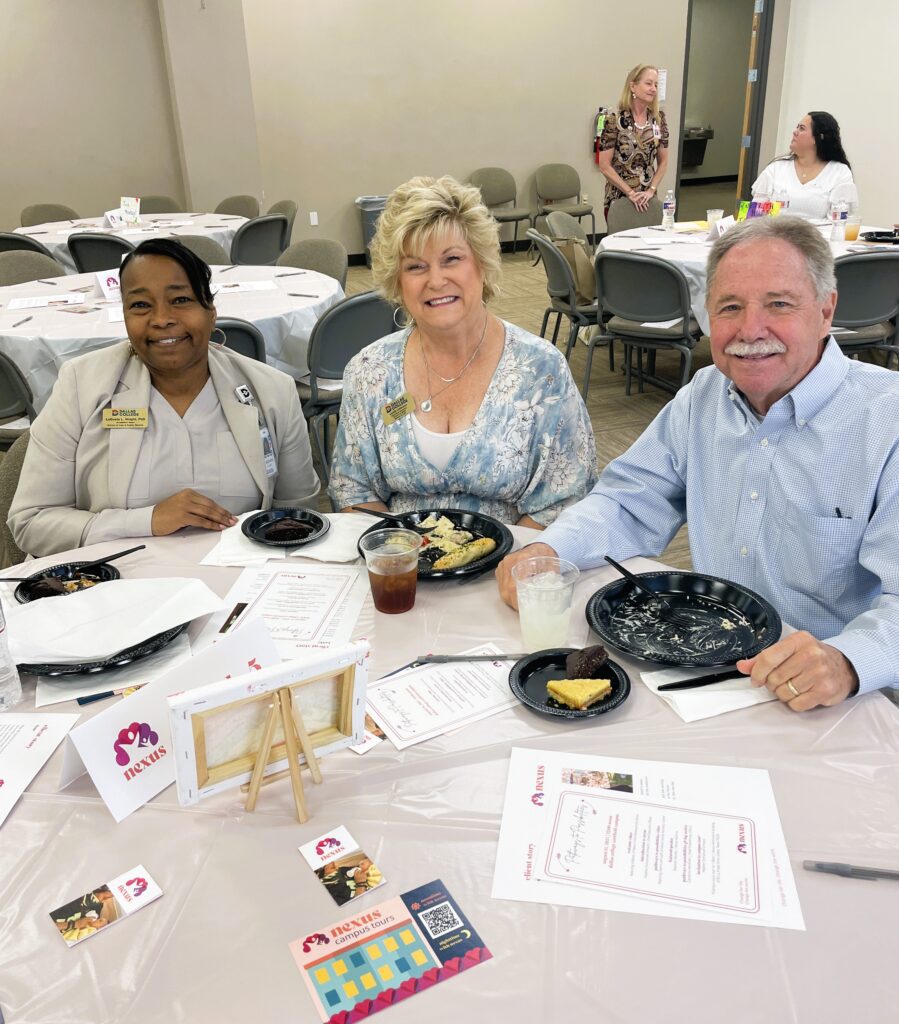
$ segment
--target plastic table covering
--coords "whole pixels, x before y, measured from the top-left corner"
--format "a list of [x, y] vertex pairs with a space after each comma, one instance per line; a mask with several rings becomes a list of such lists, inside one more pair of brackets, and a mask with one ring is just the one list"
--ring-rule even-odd
[[[117, 826], [86, 776], [59, 793], [60, 746], [0, 829], [0, 1003], [8, 1024], [215, 1022], [312, 1022], [318, 1019], [287, 943], [344, 916], [297, 853], [297, 846], [339, 824], [346, 825], [388, 880], [360, 909], [439, 877], [455, 896], [494, 955], [492, 960], [386, 1011], [391, 1021], [443, 1024], [504, 1019], [540, 1024], [589, 1020], [612, 1024], [663, 1021], [817, 1024], [896, 1021], [899, 995], [894, 936], [899, 909], [899, 883], [848, 879], [803, 871], [805, 857], [895, 868], [899, 859], [899, 710], [879, 693], [800, 716], [775, 702], [687, 725], [640, 683], [637, 663], [616, 655], [632, 677], [632, 695], [616, 712], [572, 724], [539, 718], [522, 706], [398, 753], [387, 740], [362, 757], [347, 750], [323, 759], [323, 785], [306, 784], [311, 821], [296, 823], [288, 781], [263, 788], [255, 814], [244, 811], [238, 790], [187, 808], [178, 806], [174, 785]], [[771, 776], [808, 930], [803, 932], [493, 900], [490, 895], [509, 753], [513, 745], [649, 759], [766, 768]], [[372, 641], [372, 679], [429, 651], [448, 654], [491, 639], [508, 651], [520, 647], [516, 614], [501, 603], [492, 577], [464, 586], [448, 582], [420, 586], [414, 611], [400, 616], [377, 615], [367, 600], [355, 633]], [[162, 898], [107, 934], [67, 949], [48, 918], [51, 908], [141, 862], [165, 890]], [[215, 538], [199, 530], [154, 540], [119, 566], [127, 577], [197, 575], [223, 595], [241, 570], [196, 565]], [[588, 597], [614, 575], [610, 568], [581, 574], [569, 640], [583, 644], [589, 635], [582, 611]], [[126, 545], [114, 542], [83, 549], [95, 557]], [[658, 563], [633, 558], [628, 567], [645, 572]], [[104, 707], [102, 703], [81, 709], [85, 718]], [[25, 711], [31, 706], [33, 686], [26, 683]], [[77, 705], [62, 704], [47, 711], [71, 711]]]

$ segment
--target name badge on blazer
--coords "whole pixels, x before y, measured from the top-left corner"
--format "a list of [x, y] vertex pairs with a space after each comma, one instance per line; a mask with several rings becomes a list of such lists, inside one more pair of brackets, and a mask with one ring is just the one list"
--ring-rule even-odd
[[104, 429], [148, 429], [148, 408], [107, 408], [102, 411], [102, 425]]
[[416, 403], [414, 398], [410, 392], [406, 391], [395, 398], [390, 400], [380, 408], [381, 418], [385, 425], [389, 426], [412, 413], [416, 407]]
[[[269, 431], [261, 412], [257, 407], [257, 418], [262, 446], [265, 471], [268, 478], [277, 475], [277, 460], [272, 439]], [[250, 407], [254, 407], [254, 402], [252, 392], [246, 384], [235, 387], [235, 394], [239, 402]]]

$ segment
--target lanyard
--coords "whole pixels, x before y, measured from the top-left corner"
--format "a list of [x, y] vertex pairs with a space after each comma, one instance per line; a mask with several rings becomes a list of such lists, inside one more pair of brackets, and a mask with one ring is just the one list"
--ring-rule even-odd
[[259, 431], [262, 444], [266, 476], [271, 478], [277, 474], [277, 461], [271, 436], [260, 409], [255, 404], [252, 392], [246, 383], [235, 387], [235, 394], [239, 402], [244, 405], [256, 408]]

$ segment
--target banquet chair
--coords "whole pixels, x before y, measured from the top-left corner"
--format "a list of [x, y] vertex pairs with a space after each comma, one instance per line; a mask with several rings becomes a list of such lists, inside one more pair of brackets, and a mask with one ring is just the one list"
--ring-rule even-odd
[[26, 227], [47, 223], [79, 219], [79, 214], [71, 208], [62, 204], [36, 204], [25, 207], [20, 214], [21, 226]]
[[560, 210], [555, 210], [546, 215], [546, 223], [548, 235], [552, 241], [571, 239], [577, 239], [584, 242], [589, 252], [594, 250], [580, 222], [575, 218]]
[[328, 451], [328, 422], [331, 415], [339, 416], [343, 390], [329, 390], [319, 387], [319, 381], [342, 381], [346, 364], [364, 347], [397, 330], [394, 318], [395, 308], [375, 290], [352, 296], [329, 308], [317, 321], [312, 331], [307, 352], [310, 379], [308, 384], [302, 381], [297, 384], [298, 394], [320, 458], [324, 482], [327, 486], [330, 475]]
[[0, 252], [0, 286], [7, 286], [34, 281], [44, 278], [64, 277], [66, 273], [64, 266], [50, 256], [24, 249]]
[[135, 249], [131, 243], [114, 235], [102, 233], [86, 232], [69, 235], [67, 245], [78, 273], [87, 273], [113, 269], [117, 270], [124, 256]]
[[469, 182], [480, 190], [483, 201], [493, 218], [500, 224], [513, 223], [514, 227], [512, 253], [516, 251], [519, 223], [523, 221], [531, 222], [531, 212], [527, 207], [517, 207], [517, 188], [515, 180], [509, 171], [499, 167], [484, 167], [473, 171], [469, 177]]
[[225, 334], [224, 346], [244, 356], [265, 363], [266, 359], [266, 349], [263, 335], [255, 325], [247, 321], [236, 318], [218, 318], [215, 325], [215, 329], [219, 329]]
[[291, 245], [277, 258], [277, 265], [315, 271], [331, 277], [338, 281], [342, 289], [345, 288], [348, 266], [348, 254], [343, 245], [335, 240], [327, 239], [305, 239]]
[[282, 200], [273, 204], [267, 212], [267, 215], [284, 215], [287, 219], [287, 225], [286, 230], [282, 239], [281, 250], [282, 252], [286, 250], [290, 244], [295, 219], [298, 208], [296, 202], [289, 200]]
[[661, 201], [655, 196], [651, 199], [645, 211], [639, 211], [630, 200], [623, 196], [611, 202], [607, 218], [607, 233], [612, 234], [635, 228], [652, 226], [661, 224], [663, 210]]
[[866, 350], [884, 352], [888, 367], [895, 356], [899, 362], [899, 348], [896, 344], [896, 319], [899, 312], [899, 253], [894, 252], [853, 253], [836, 260], [834, 265], [837, 283], [838, 298], [833, 320], [833, 327], [848, 329], [848, 333], [838, 332], [833, 335], [841, 349], [849, 356]]
[[238, 265], [274, 265], [282, 251], [281, 242], [287, 227], [287, 218], [282, 215], [266, 215], [249, 220], [238, 228], [233, 238], [231, 248], [231, 263]]
[[537, 210], [536, 217], [543, 216], [552, 211], [559, 210], [578, 219], [589, 216], [592, 223], [592, 240], [596, 238], [596, 222], [592, 204], [581, 201], [581, 186], [578, 172], [572, 167], [565, 164], [546, 164], [537, 169], [535, 179], [537, 198]]
[[4, 353], [0, 352], [0, 450], [7, 450], [29, 427], [36, 414], [33, 404], [33, 396], [30, 386], [18, 366]]
[[598, 325], [598, 307], [596, 303], [588, 304], [578, 303], [575, 280], [571, 269], [565, 257], [551, 240], [533, 229], [529, 229], [527, 235], [542, 257], [547, 277], [547, 290], [551, 304], [545, 310], [539, 336], [545, 337], [550, 315], [557, 314], [551, 342], [556, 345], [562, 317], [567, 317], [570, 323], [565, 355], [568, 359], [580, 328]]
[[213, 239], [200, 235], [178, 235], [170, 236], [172, 240], [178, 242], [198, 256], [211, 266], [229, 266], [231, 262], [228, 254], [224, 248]]
[[10, 232], [0, 232], [0, 252], [19, 250], [24, 250], [41, 253], [52, 258], [51, 252], [37, 240], [27, 235]]
[[259, 216], [260, 210], [258, 201], [255, 197], [248, 195], [235, 195], [226, 198], [217, 205], [214, 211], [216, 214], [233, 215], [240, 216], [251, 219]]
[[[600, 251], [595, 259], [597, 301], [603, 312], [612, 314], [604, 328], [611, 344], [616, 340], [623, 342], [625, 354], [626, 394], [630, 396], [634, 350], [638, 355], [638, 371], [639, 393], [643, 392], [644, 380], [673, 393], [688, 382], [692, 365], [692, 352], [702, 332], [692, 315], [688, 281], [680, 268], [654, 256], [627, 252]], [[655, 352], [666, 349], [676, 350], [680, 355], [680, 374], [677, 382], [657, 376], [654, 372]], [[585, 396], [588, 387], [592, 358], [592, 348], [588, 353], [584, 389]], [[650, 353], [648, 372], [643, 369], [643, 351]], [[679, 321], [672, 326], [653, 327], [652, 322]]]
[[18, 484], [29, 440], [29, 432], [27, 428], [15, 441], [0, 461], [0, 569], [21, 563], [26, 559], [26, 553], [21, 551], [15, 543], [7, 522], [10, 509]]
[[140, 197], [140, 213], [180, 213], [184, 212], [183, 206], [173, 198], [165, 195], [149, 195]]

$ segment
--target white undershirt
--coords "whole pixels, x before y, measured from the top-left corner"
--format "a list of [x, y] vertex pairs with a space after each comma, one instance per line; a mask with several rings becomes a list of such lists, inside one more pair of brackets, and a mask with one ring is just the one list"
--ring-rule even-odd
[[411, 420], [413, 434], [421, 455], [442, 473], [444, 471], [459, 444], [462, 437], [466, 431], [462, 431], [451, 433], [438, 433], [430, 430], [419, 422], [418, 418], [413, 414]]

